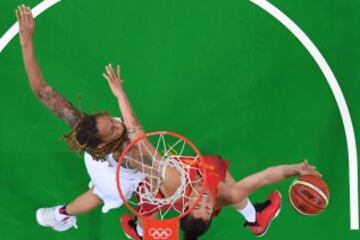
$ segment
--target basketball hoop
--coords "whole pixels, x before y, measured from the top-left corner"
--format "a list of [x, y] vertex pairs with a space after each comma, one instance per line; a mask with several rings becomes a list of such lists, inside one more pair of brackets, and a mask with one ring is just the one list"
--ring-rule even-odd
[[[116, 180], [118, 192], [126, 207], [139, 218], [143, 220], [144, 240], [177, 240], [179, 237], [179, 220], [183, 217], [190, 213], [200, 200], [203, 192], [206, 177], [202, 167], [203, 157], [197, 148], [190, 140], [179, 134], [166, 131], [158, 131], [149, 133], [143, 135], [134, 140], [124, 149], [119, 158], [116, 173]], [[121, 188], [121, 179], [120, 177], [121, 165], [131, 168], [135, 168], [144, 175], [144, 180], [139, 183], [134, 193], [135, 198], [127, 200]]]

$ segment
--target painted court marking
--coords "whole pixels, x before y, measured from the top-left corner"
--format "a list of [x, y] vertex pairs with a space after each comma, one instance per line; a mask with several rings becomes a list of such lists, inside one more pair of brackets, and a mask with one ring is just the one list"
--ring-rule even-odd
[[274, 17], [286, 27], [302, 44], [311, 55], [319, 67], [326, 79], [336, 100], [342, 119], [344, 125], [347, 145], [349, 166], [350, 206], [350, 230], [359, 230], [359, 217], [358, 194], [358, 175], [357, 154], [357, 150], [355, 136], [351, 118], [344, 96], [338, 83], [331, 69], [322, 55], [315, 45], [303, 31], [289, 18], [282, 12], [266, 0], [249, 0], [253, 3], [257, 5]]
[[[17, 22], [0, 38], [0, 54], [2, 51], [6, 46], [16, 35], [19, 31], [19, 26]], [[35, 19], [35, 17], [36, 17], [46, 10], [60, 1], [62, 0], [44, 0], [44, 1], [40, 3], [32, 9], [32, 13]], [[14, 15], [15, 17], [15, 12]]]
[[[353, 230], [359, 230], [359, 217], [358, 194], [358, 175], [357, 156], [357, 152], [355, 136], [351, 118], [346, 102], [340, 87], [331, 69], [320, 52], [306, 34], [290, 19], [283, 13], [281, 11], [265, 0], [249, 0], [253, 3], [257, 5], [274, 17], [286, 27], [303, 45], [315, 60], [325, 77], [333, 93], [337, 103], [344, 125], [347, 145], [349, 162], [350, 197], [350, 228]], [[18, 32], [18, 23], [16, 22], [0, 39], [0, 53], [15, 36]], [[32, 9], [33, 16], [36, 17], [52, 6], [61, 1], [62, 0], [45, 0]]]

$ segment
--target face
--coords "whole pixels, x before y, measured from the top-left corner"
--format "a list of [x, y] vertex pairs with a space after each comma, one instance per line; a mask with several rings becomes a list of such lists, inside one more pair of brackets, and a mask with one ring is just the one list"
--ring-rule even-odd
[[118, 139], [121, 138], [124, 133], [125, 129], [125, 128], [122, 122], [116, 120], [109, 116], [105, 115], [101, 115], [96, 118], [98, 132], [101, 139], [104, 143], [108, 143]]
[[[213, 211], [214, 204], [209, 194], [209, 192], [205, 191], [202, 196], [200, 201], [199, 202], [192, 210], [190, 214], [192, 217], [196, 218], [200, 218], [207, 221], [208, 220], [210, 220], [212, 215]], [[187, 206], [191, 206], [196, 200], [197, 199], [191, 199], [187, 202]]]

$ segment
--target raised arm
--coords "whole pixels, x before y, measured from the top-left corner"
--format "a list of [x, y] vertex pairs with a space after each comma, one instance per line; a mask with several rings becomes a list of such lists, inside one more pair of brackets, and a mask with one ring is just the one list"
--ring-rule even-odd
[[113, 93], [117, 99], [119, 106], [128, 135], [131, 141], [144, 133], [143, 129], [138, 120], [133, 110], [124, 90], [123, 89], [120, 77], [121, 70], [119, 64], [117, 67], [117, 72], [116, 75], [111, 64], [110, 64], [105, 67], [106, 73], [103, 74], [103, 77], [107, 80], [110, 87]]
[[16, 9], [16, 15], [19, 25], [19, 31], [23, 60], [30, 85], [32, 90], [39, 99], [54, 113], [65, 121], [70, 127], [74, 127], [81, 117], [81, 113], [68, 101], [64, 97], [54, 90], [46, 83], [44, 79], [40, 68], [37, 62], [35, 55], [33, 44], [33, 34], [35, 26], [34, 20], [31, 11], [29, 7], [22, 5]]

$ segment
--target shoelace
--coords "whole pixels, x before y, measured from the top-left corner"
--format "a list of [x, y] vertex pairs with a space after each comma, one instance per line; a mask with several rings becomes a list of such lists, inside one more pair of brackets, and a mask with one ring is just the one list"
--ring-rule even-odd
[[[260, 213], [271, 204], [271, 201], [269, 200], [264, 201], [266, 202], [260, 203], [255, 203], [254, 206], [255, 210]], [[245, 227], [250, 226], [257, 226], [259, 225], [257, 221], [253, 222], [244, 221], [246, 222], [242, 225]]]

